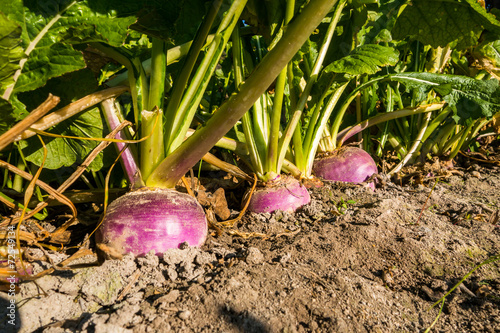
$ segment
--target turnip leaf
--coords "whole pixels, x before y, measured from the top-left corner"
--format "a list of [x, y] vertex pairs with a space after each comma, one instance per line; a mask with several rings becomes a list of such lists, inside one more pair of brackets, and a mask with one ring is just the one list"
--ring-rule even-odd
[[324, 69], [326, 73], [331, 72], [340, 73], [344, 73], [352, 75], [373, 74], [379, 71], [383, 66], [394, 65], [399, 61], [399, 52], [391, 47], [374, 44], [366, 44], [368, 45], [363, 45], [355, 49], [347, 56], [333, 62]]
[[[55, 169], [70, 166], [76, 163], [82, 162], [83, 158], [89, 154], [99, 142], [93, 141], [77, 140], [62, 138], [44, 138], [48, 153], [44, 166], [46, 169]], [[62, 135], [95, 138], [103, 137], [105, 133], [99, 108], [94, 108], [75, 117], [62, 122], [55, 126], [51, 132], [58, 133]], [[36, 138], [19, 141], [27, 160], [39, 166], [43, 159], [43, 151], [39, 142]], [[103, 164], [103, 157], [100, 153], [89, 166], [89, 170], [96, 171], [102, 168]]]
[[496, 19], [494, 15], [487, 13], [485, 9], [481, 7], [476, 0], [468, 0], [464, 1], [452, 0], [415, 0], [404, 7], [398, 18], [392, 31], [394, 39], [404, 39], [407, 37], [435, 47], [444, 47], [451, 43], [456, 43], [456, 49], [464, 49], [477, 44], [481, 32], [485, 29], [496, 32], [500, 32], [500, 22]]
[[[96, 5], [92, 1], [70, 2], [63, 0], [59, 0], [48, 3], [44, 2], [13, 0], [1, 6], [3, 14], [22, 28], [22, 45], [28, 57], [26, 63], [21, 63], [23, 70], [18, 78], [13, 93], [33, 90], [44, 85], [51, 78], [86, 67], [82, 53], [74, 49], [72, 44], [100, 41], [110, 45], [121, 45], [126, 37], [128, 27], [136, 20], [135, 16], [117, 17], [116, 12], [101, 4], [98, 11], [90, 7]], [[3, 97], [9, 99], [12, 91]]]
[[0, 48], [2, 51], [0, 54], [0, 96], [4, 92], [7, 86], [13, 84], [12, 76], [19, 67], [19, 61], [23, 58], [24, 54], [22, 47], [20, 45], [21, 41], [20, 38], [22, 31], [21, 27], [17, 24], [9, 19], [0, 12]]
[[389, 79], [403, 83], [408, 89], [417, 89], [422, 96], [432, 89], [440, 94], [443, 98], [455, 112], [454, 119], [461, 124], [484, 117], [491, 118], [500, 108], [500, 90], [498, 80], [479, 80], [469, 77], [454, 75], [427, 73], [404, 73], [400, 74], [391, 75]]

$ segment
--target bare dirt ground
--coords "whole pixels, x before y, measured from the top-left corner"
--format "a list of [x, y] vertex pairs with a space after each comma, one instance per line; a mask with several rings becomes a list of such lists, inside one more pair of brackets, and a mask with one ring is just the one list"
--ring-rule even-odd
[[[406, 179], [399, 184], [388, 182], [373, 192], [360, 186], [331, 183], [311, 188], [312, 202], [296, 213], [248, 214], [232, 228], [212, 232], [204, 247], [171, 250], [161, 256], [149, 255], [143, 258], [125, 257], [122, 261], [108, 260], [100, 266], [58, 271], [37, 280], [20, 284], [17, 296], [19, 327], [20, 332], [268, 332], [422, 332], [432, 325], [438, 315], [440, 305], [430, 309], [433, 304], [479, 263], [492, 256], [500, 254], [500, 167], [494, 163], [484, 164], [469, 161], [452, 174], [448, 173], [437, 183], [432, 179], [419, 184], [416, 176], [413, 184]], [[431, 332], [500, 332], [500, 262], [496, 261], [477, 270], [447, 297], [441, 314]], [[51, 266], [40, 250], [31, 249], [35, 272]], [[67, 255], [52, 253], [49, 258], [56, 263], [64, 259]], [[95, 262], [96, 256], [86, 256], [81, 262]], [[2, 321], [0, 328], [2, 332], [12, 328]], [[0, 293], [5, 302], [6, 294]]]

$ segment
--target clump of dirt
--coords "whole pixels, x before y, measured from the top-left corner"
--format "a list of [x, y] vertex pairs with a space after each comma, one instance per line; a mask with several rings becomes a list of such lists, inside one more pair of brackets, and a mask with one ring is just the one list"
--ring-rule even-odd
[[[312, 202], [296, 213], [248, 214], [232, 228], [212, 233], [203, 248], [175, 249], [158, 256], [151, 253], [141, 259], [127, 256], [121, 261], [109, 260], [99, 266], [57, 271], [36, 281], [21, 284], [17, 297], [21, 332], [71, 332], [76, 331], [103, 332], [214, 332], [420, 332], [431, 326], [439, 311], [439, 307], [429, 308], [478, 263], [500, 252], [499, 208], [500, 204], [500, 170], [492, 164], [487, 167], [474, 167], [436, 182], [432, 181], [414, 186], [402, 186], [389, 182], [374, 192], [361, 186], [332, 183], [310, 189]], [[500, 265], [498, 261], [477, 270], [447, 298], [440, 318], [432, 329], [442, 332], [500, 332]], [[46, 262], [36, 260], [33, 264], [36, 272], [48, 267]], [[96, 256], [87, 256], [80, 262], [94, 262]], [[0, 332], [8, 326], [0, 322]]]

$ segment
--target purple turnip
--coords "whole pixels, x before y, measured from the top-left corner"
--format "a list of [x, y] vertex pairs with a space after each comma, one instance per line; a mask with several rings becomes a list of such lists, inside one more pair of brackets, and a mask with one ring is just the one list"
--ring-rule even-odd
[[[365, 181], [372, 175], [377, 173], [377, 167], [371, 156], [365, 151], [360, 148], [345, 146], [325, 157], [315, 159], [313, 166], [313, 171], [316, 176], [325, 180], [338, 181], [357, 183], [361, 183]], [[368, 186], [375, 190], [375, 185], [372, 181]]]
[[97, 243], [99, 248], [104, 248], [115, 257], [128, 253], [141, 256], [153, 250], [158, 254], [162, 253], [169, 249], [178, 248], [181, 244], [186, 243], [190, 246], [198, 247], [203, 244], [207, 236], [207, 222], [204, 211], [198, 202], [191, 196], [168, 189], [141, 189], [127, 194], [117, 199], [110, 204], [105, 217], [97, 235]]
[[279, 210], [293, 212], [304, 205], [310, 203], [310, 196], [305, 186], [304, 186], [296, 179], [292, 177], [282, 176], [280, 179], [264, 187], [257, 187], [251, 198], [248, 208], [249, 211], [256, 213], [270, 213]]

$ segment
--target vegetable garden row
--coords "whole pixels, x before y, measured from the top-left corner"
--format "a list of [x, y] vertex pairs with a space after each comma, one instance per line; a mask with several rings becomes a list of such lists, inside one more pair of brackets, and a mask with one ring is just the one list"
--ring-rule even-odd
[[[97, 247], [114, 259], [128, 253], [143, 255], [151, 250], [159, 253], [187, 242], [190, 246], [201, 246], [207, 236], [207, 219], [195, 196], [173, 190], [180, 181], [190, 187], [185, 174], [196, 175], [213, 166], [248, 182], [248, 191], [242, 203], [251, 212], [293, 211], [310, 202], [307, 186], [318, 186], [314, 179], [361, 183], [375, 189], [380, 162], [390, 155], [399, 161], [386, 173], [397, 174], [403, 166], [423, 162], [434, 157], [451, 161], [462, 151], [479, 149], [482, 140], [500, 136], [500, 91], [498, 83], [500, 60], [500, 24], [495, 15], [499, 13], [492, 3], [473, 0], [360, 0], [260, 1], [256, 0], [214, 1], [189, 0], [179, 1], [30, 1], [13, 0], [0, 6], [0, 132], [1, 200], [4, 206], [1, 235], [4, 240], [15, 225], [17, 247], [35, 244], [54, 250], [71, 241], [66, 237], [68, 228], [77, 222], [77, 208], [64, 193], [67, 189], [90, 189], [105, 193], [103, 218], [97, 228]], [[55, 200], [68, 206], [71, 216], [51, 232], [36, 223], [36, 233], [22, 222], [51, 219], [48, 203]], [[129, 193], [107, 205], [110, 190], [128, 187]]]

